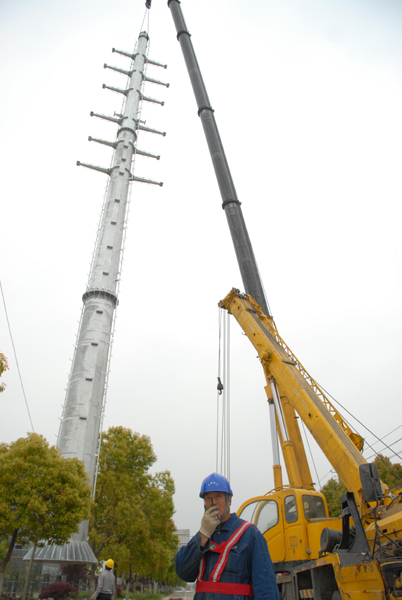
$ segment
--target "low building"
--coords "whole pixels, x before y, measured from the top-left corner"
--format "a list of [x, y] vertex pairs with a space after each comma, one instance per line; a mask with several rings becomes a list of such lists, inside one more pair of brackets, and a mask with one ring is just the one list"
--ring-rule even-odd
[[178, 548], [179, 549], [183, 546], [185, 546], [190, 540], [190, 529], [176, 529], [175, 534], [179, 537], [179, 541]]

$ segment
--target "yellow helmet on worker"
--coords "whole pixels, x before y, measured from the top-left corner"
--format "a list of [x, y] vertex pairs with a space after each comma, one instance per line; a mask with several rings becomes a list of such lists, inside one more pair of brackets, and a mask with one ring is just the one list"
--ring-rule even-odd
[[105, 566], [110, 569], [113, 569], [114, 565], [114, 561], [112, 559], [108, 559], [105, 563]]

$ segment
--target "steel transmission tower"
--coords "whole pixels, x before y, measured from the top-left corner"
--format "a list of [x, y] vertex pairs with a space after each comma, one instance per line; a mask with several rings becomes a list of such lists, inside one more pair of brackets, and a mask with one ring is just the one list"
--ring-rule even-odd
[[[163, 186], [160, 183], [134, 176], [132, 172], [135, 155], [139, 154], [157, 159], [161, 157], [137, 149], [137, 135], [139, 130], [165, 135], [165, 133], [145, 127], [140, 119], [142, 102], [147, 101], [162, 105], [165, 103], [143, 95], [145, 81], [170, 87], [164, 83], [146, 76], [146, 65], [164, 67], [168, 66], [148, 59], [149, 38], [147, 32], [141, 31], [134, 53], [112, 50], [131, 59], [130, 70], [125, 70], [104, 64], [103, 66], [128, 76], [128, 84], [124, 90], [104, 85], [102, 87], [125, 95], [124, 107], [121, 114], [111, 117], [91, 112], [91, 115], [116, 123], [118, 127], [116, 140], [112, 142], [89, 137], [89, 141], [94, 141], [112, 147], [114, 151], [112, 166], [107, 168], [77, 162], [77, 164], [105, 173], [109, 176], [109, 180], [99, 226], [87, 285], [83, 298], [83, 306], [57, 442], [63, 457], [75, 457], [83, 461], [95, 492], [97, 466], [103, 417], [105, 406], [116, 310], [128, 212], [130, 183], [136, 181]], [[35, 560], [49, 561], [98, 562], [87, 542], [88, 522], [84, 521], [80, 526], [79, 533], [73, 535], [70, 543], [61, 547], [46, 546], [37, 550]]]

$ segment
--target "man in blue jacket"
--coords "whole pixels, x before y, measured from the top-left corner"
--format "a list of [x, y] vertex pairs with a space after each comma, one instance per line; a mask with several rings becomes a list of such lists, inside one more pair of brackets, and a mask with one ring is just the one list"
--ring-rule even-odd
[[186, 546], [182, 547], [175, 557], [177, 575], [185, 581], [196, 581], [196, 594], [193, 600], [239, 600], [243, 597], [258, 600], [278, 600], [279, 596], [274, 571], [266, 541], [256, 526], [237, 517], [236, 513], [230, 514], [230, 506], [233, 493], [226, 478], [216, 473], [213, 473], [204, 479], [201, 486], [200, 497], [204, 499], [204, 513], [199, 531]]

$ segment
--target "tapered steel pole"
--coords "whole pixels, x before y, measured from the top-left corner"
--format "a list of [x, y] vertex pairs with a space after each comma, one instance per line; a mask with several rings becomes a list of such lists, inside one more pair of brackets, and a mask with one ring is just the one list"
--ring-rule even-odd
[[177, 37], [180, 43], [198, 107], [198, 111], [204, 130], [220, 191], [222, 199], [222, 207], [225, 211], [237, 258], [245, 290], [249, 294], [260, 304], [265, 314], [270, 315], [255, 257], [233, 181], [223, 147], [214, 115], [202, 77], [190, 37], [181, 9], [179, 0], [167, 0], [177, 31]]
[[[77, 162], [77, 164], [108, 173], [110, 179], [86, 290], [83, 296], [83, 309], [72, 366], [58, 439], [58, 445], [64, 457], [75, 457], [83, 461], [90, 481], [94, 485], [98, 448], [98, 443], [105, 403], [115, 309], [118, 303], [118, 293], [130, 181], [141, 180], [133, 176], [130, 170], [134, 153], [136, 149], [137, 131], [142, 128], [139, 124], [140, 105], [143, 99], [155, 101], [142, 96], [142, 82], [149, 79], [143, 74], [147, 58], [148, 34], [142, 31], [139, 36], [135, 55], [129, 55], [134, 61], [130, 72], [120, 71], [131, 78], [126, 89], [109, 88], [126, 96], [122, 114], [115, 118], [91, 114], [116, 122], [119, 126], [115, 142], [109, 144], [115, 148], [113, 163], [110, 170]], [[88, 534], [88, 523], [83, 521], [80, 525], [80, 532], [72, 538], [84, 542]], [[92, 139], [101, 143], [107, 142]]]

